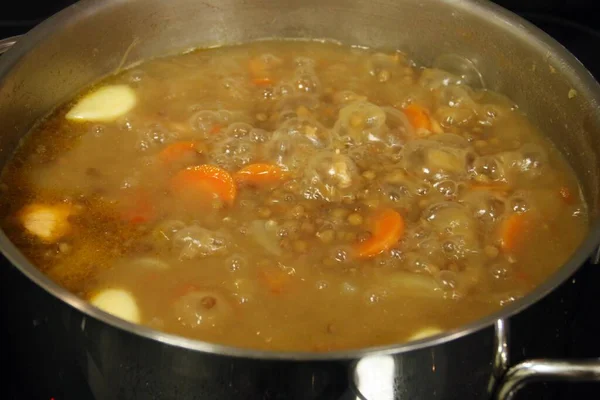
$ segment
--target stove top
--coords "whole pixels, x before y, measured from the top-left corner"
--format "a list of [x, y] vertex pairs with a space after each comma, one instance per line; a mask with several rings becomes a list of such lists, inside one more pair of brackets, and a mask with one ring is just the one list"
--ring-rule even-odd
[[[58, 343], [50, 341], [49, 328], [44, 318], [45, 310], [32, 304], [39, 304], [31, 283], [0, 257], [0, 302], [3, 306], [0, 310], [0, 320], [4, 329], [0, 329], [0, 342], [3, 346], [1, 352], [3, 364], [9, 366], [8, 373], [2, 376], [3, 397], [12, 400], [34, 399], [57, 400], [85, 400], [93, 397], [65, 342]], [[600, 325], [597, 321], [600, 298], [597, 294], [600, 281], [600, 267], [587, 263], [575, 274], [570, 282], [562, 287], [558, 303], [573, 302], [575, 312], [561, 314], [563, 309], [557, 304], [548, 306], [548, 313], [562, 322], [555, 332], [544, 332], [545, 338], [537, 341], [539, 345], [526, 347], [517, 345], [513, 349], [520, 349], [518, 354], [511, 355], [515, 361], [526, 358], [535, 357], [586, 358], [600, 356]], [[506, 0], [498, 0], [500, 4], [519, 13], [555, 38], [573, 53], [600, 80], [600, 27], [593, 12], [594, 2], [583, 0], [530, 0], [526, 2]], [[24, 33], [45, 18], [73, 2], [72, 0], [57, 0], [34, 5], [22, 0], [14, 13], [9, 12], [0, 17], [0, 38]], [[598, 398], [592, 393], [600, 391], [600, 384], [534, 384], [518, 394], [517, 399], [575, 399]], [[528, 321], [521, 321], [517, 318], [513, 323], [528, 326]], [[539, 334], [538, 330], [531, 328], [531, 335]]]

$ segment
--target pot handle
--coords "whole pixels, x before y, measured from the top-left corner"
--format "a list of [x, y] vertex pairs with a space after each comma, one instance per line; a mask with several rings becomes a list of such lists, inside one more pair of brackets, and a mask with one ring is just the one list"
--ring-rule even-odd
[[3, 39], [0, 40], [0, 54], [2, 54], [9, 50], [17, 41], [21, 36], [19, 34], [18, 36], [14, 36]]
[[596, 359], [568, 360], [556, 360], [538, 359], [528, 360], [515, 365], [508, 369], [498, 383], [494, 398], [497, 400], [512, 400], [517, 392], [526, 385], [530, 383], [543, 381], [600, 382], [600, 358]]

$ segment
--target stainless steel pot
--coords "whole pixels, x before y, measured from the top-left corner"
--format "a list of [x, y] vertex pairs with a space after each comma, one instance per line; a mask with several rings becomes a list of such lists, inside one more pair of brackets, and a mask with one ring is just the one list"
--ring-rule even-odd
[[[555, 143], [571, 162], [583, 185], [593, 222], [590, 233], [569, 261], [534, 292], [496, 313], [457, 330], [409, 344], [323, 354], [266, 352], [240, 349], [184, 339], [125, 322], [100, 311], [50, 281], [34, 267], [2, 233], [0, 237], [1, 252], [28, 278], [48, 293], [47, 300], [55, 310], [53, 318], [71, 342], [96, 399], [181, 399], [185, 398], [248, 399], [459, 399], [510, 398], [523, 384], [540, 379], [600, 379], [600, 362], [594, 360], [570, 361], [533, 360], [510, 366], [507, 329], [511, 317], [537, 302], [566, 280], [590, 255], [600, 240], [599, 220], [600, 88], [588, 72], [560, 45], [522, 19], [486, 1], [446, 0], [207, 0], [86, 0], [74, 5], [47, 20], [24, 37], [0, 59], [0, 166], [6, 162], [23, 136], [37, 120], [85, 86], [129, 64], [152, 57], [180, 52], [192, 47], [239, 42], [268, 37], [330, 38], [369, 46], [401, 48], [426, 64], [441, 54], [458, 54], [471, 60], [482, 73], [487, 87], [508, 94]], [[349, 381], [352, 391], [344, 391]]]

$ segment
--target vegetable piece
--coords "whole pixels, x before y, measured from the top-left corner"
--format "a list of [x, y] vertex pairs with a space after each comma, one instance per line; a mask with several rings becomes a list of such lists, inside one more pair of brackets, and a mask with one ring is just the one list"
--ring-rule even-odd
[[513, 272], [515, 276], [520, 282], [524, 284], [529, 285], [533, 282], [531, 276], [527, 273], [526, 272], [516, 268], [513, 271]]
[[237, 191], [236, 185], [232, 176], [222, 168], [212, 165], [204, 165], [189, 167], [178, 172], [171, 180], [171, 189], [176, 195], [194, 200], [210, 200], [216, 196], [228, 205], [232, 205], [236, 197]]
[[282, 294], [291, 281], [291, 277], [289, 273], [280, 268], [269, 268], [261, 270], [260, 275], [262, 279], [272, 294]]
[[90, 300], [91, 304], [106, 312], [124, 320], [134, 323], [138, 323], [141, 321], [140, 314], [136, 301], [132, 294], [125, 290], [121, 289], [106, 289], [95, 295]]
[[433, 327], [428, 327], [422, 329], [418, 331], [410, 337], [409, 337], [408, 341], [414, 341], [422, 339], [440, 334], [442, 331], [441, 329]]
[[445, 172], [458, 174], [465, 169], [465, 164], [464, 160], [461, 156], [461, 152], [451, 148], [444, 149], [431, 147], [426, 153], [426, 166], [431, 170], [440, 170]]
[[32, 204], [23, 208], [19, 213], [19, 217], [27, 232], [36, 236], [45, 242], [52, 243], [56, 241], [70, 232], [71, 228], [68, 218], [71, 214], [71, 207], [66, 204], [51, 205], [37, 204]]
[[144, 268], [149, 270], [160, 271], [166, 270], [170, 269], [170, 265], [164, 261], [154, 257], [140, 257], [142, 258], [137, 258], [130, 261], [129, 264], [135, 267]]
[[190, 156], [197, 154], [202, 153], [203, 149], [199, 145], [199, 143], [192, 141], [184, 141], [182, 142], [177, 142], [169, 145], [160, 152], [158, 156], [160, 160], [164, 163], [172, 163], [182, 159], [185, 157]]
[[262, 186], [275, 184], [283, 180], [285, 173], [279, 166], [272, 164], [266, 164], [258, 163], [248, 165], [237, 172], [234, 178], [239, 183], [255, 186]]
[[142, 281], [147, 284], [151, 284], [156, 282], [161, 278], [161, 274], [155, 271], [151, 271], [147, 273], [146, 273], [143, 278]]
[[507, 184], [499, 182], [482, 183], [480, 182], [471, 182], [469, 188], [473, 190], [492, 191], [490, 192], [506, 193], [510, 192], [511, 188]]
[[409, 120], [412, 126], [416, 129], [420, 129], [431, 130], [432, 126], [430, 118], [427, 109], [423, 107], [416, 104], [411, 104], [404, 108], [403, 111]]
[[251, 237], [260, 245], [266, 250], [270, 253], [277, 256], [280, 256], [284, 253], [279, 245], [279, 239], [277, 235], [277, 224], [273, 220], [273, 229], [267, 229], [267, 222], [263, 220], [254, 220], [250, 225], [250, 229]]
[[192, 292], [200, 290], [200, 286], [192, 283], [185, 283], [175, 287], [173, 291], [173, 297], [175, 300], [179, 298]]
[[223, 126], [220, 124], [214, 124], [211, 128], [209, 132], [209, 133], [213, 134], [217, 134], [218, 133], [222, 130]]
[[500, 228], [501, 249], [506, 252], [513, 252], [519, 248], [526, 239], [526, 235], [530, 225], [530, 217], [525, 213], [514, 213], [504, 220]]
[[430, 116], [431, 128], [431, 132], [436, 134], [440, 134], [444, 132], [443, 129], [440, 124], [435, 118], [431, 117]]
[[274, 57], [267, 55], [257, 56], [250, 59], [248, 66], [248, 68], [252, 83], [257, 86], [266, 86], [275, 84], [273, 77], [273, 69], [281, 65], [282, 61]]
[[249, 62], [248, 67], [250, 74], [253, 79], [267, 79], [268, 71], [268, 65], [262, 57], [253, 57]]
[[266, 74], [266, 66], [264, 62], [258, 57], [253, 57], [249, 62], [248, 67], [250, 74], [255, 78], [260, 78], [265, 76]]
[[139, 190], [123, 200], [124, 210], [122, 213], [122, 218], [127, 221], [133, 224], [141, 224], [149, 222], [155, 219], [157, 215], [156, 209], [152, 201], [151, 202], [152, 197], [146, 190]]
[[380, 284], [384, 287], [388, 288], [394, 293], [403, 296], [408, 296], [418, 298], [439, 299], [443, 299], [444, 294], [435, 278], [430, 275], [404, 271], [393, 271], [395, 272], [381, 277], [386, 280]]
[[273, 84], [273, 80], [271, 78], [265, 77], [261, 77], [263, 78], [254, 78], [252, 81], [253, 84], [257, 86], [268, 86]]
[[201, 226], [197, 223], [193, 223], [175, 232], [171, 238], [173, 250], [179, 253], [179, 260], [201, 258], [221, 254], [225, 254], [231, 244], [228, 235], [218, 231], [210, 230]]
[[126, 114], [137, 104], [137, 98], [133, 89], [126, 85], [111, 85], [102, 87], [83, 97], [66, 115], [67, 120], [79, 121], [108, 122]]
[[372, 236], [368, 239], [356, 245], [355, 249], [358, 257], [363, 258], [374, 256], [388, 249], [397, 243], [401, 239], [404, 234], [405, 223], [403, 217], [395, 210], [388, 208], [381, 211], [375, 215], [372, 221]]

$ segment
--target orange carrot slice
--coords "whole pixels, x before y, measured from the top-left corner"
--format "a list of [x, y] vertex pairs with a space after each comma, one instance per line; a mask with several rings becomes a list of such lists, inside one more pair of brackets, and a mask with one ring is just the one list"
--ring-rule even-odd
[[176, 195], [192, 200], [209, 200], [215, 196], [221, 199], [225, 203], [229, 205], [233, 204], [237, 193], [235, 181], [229, 173], [223, 169], [213, 165], [201, 165], [187, 168], [180, 171], [171, 179], [171, 189]]
[[144, 279], [143, 279], [145, 283], [152, 283], [157, 282], [161, 275], [158, 273], [154, 271], [153, 271], [146, 274], [145, 275]]
[[511, 189], [507, 184], [499, 182], [483, 183], [477, 182], [473, 182], [468, 186], [473, 190], [483, 190], [502, 193], [508, 193]]
[[282, 294], [290, 282], [291, 276], [283, 270], [278, 268], [270, 268], [261, 270], [260, 275], [262, 279], [265, 283], [271, 293], [276, 294]]
[[271, 85], [275, 82], [272, 78], [272, 71], [269, 70], [274, 66], [259, 57], [255, 57], [250, 60], [248, 65], [248, 69], [250, 73], [252, 83], [257, 86], [266, 86]]
[[145, 190], [140, 189], [124, 200], [125, 209], [122, 213], [123, 219], [133, 224], [141, 224], [150, 222], [156, 218], [157, 212], [155, 207], [151, 200], [152, 196]]
[[175, 287], [173, 290], [173, 298], [176, 299], [195, 291], [199, 290], [200, 288], [201, 287], [193, 283], [185, 283]]
[[262, 59], [258, 57], [253, 57], [255, 58], [250, 59], [248, 66], [249, 71], [252, 77], [255, 78], [264, 78], [267, 74], [267, 67], [263, 60]]
[[215, 134], [219, 133], [222, 129], [224, 127], [220, 124], [214, 124], [211, 128], [209, 132], [212, 134]]
[[160, 152], [158, 156], [161, 161], [165, 163], [172, 163], [179, 160], [189, 155], [189, 156], [203, 152], [202, 150], [197, 142], [189, 141], [184, 141], [182, 142], [177, 142], [169, 145]]
[[530, 217], [525, 213], [514, 213], [507, 217], [502, 223], [500, 227], [500, 237], [502, 250], [506, 252], [513, 252], [519, 248], [525, 241], [527, 232], [530, 226]]
[[524, 284], [531, 284], [532, 282], [530, 275], [523, 271], [518, 269], [514, 269], [514, 274], [518, 281], [519, 281]]
[[271, 78], [265, 77], [261, 77], [263, 78], [254, 78], [252, 81], [253, 84], [257, 86], [268, 86], [273, 84], [273, 80]]
[[404, 236], [405, 223], [403, 218], [397, 211], [388, 208], [377, 213], [372, 220], [372, 236], [367, 240], [356, 245], [355, 249], [358, 257], [363, 258], [374, 256], [390, 248], [398, 242]]
[[415, 104], [411, 104], [402, 110], [407, 117], [412, 126], [416, 129], [422, 129], [431, 130], [432, 124], [427, 109], [421, 106]]
[[259, 163], [248, 165], [237, 172], [234, 178], [238, 183], [256, 186], [262, 186], [275, 184], [283, 180], [285, 173], [279, 166], [273, 164]]

